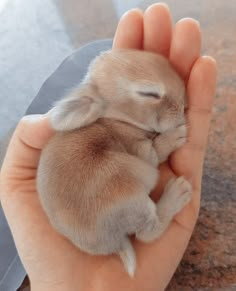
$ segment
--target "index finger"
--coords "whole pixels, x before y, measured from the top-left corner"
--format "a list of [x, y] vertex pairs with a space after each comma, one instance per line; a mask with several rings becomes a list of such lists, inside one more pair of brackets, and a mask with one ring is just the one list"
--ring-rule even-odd
[[113, 48], [118, 49], [116, 48], [129, 49], [142, 49], [143, 43], [143, 14], [141, 10], [137, 9], [132, 9], [124, 14], [121, 18], [118, 25], [114, 38], [113, 44]]

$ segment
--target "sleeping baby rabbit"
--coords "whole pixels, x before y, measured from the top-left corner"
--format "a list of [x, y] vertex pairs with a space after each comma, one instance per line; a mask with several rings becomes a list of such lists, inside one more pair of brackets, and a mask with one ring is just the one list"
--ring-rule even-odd
[[129, 238], [132, 233], [141, 242], [149, 242], [158, 238], [165, 230], [172, 219], [191, 199], [191, 186], [185, 178], [181, 177], [169, 181], [160, 200], [156, 203], [148, 196], [158, 182], [158, 164], [166, 160], [171, 153], [186, 142], [186, 128], [184, 115], [185, 99], [185, 88], [184, 83], [166, 59], [154, 53], [132, 50], [115, 50], [102, 53], [92, 62], [82, 83], [65, 98], [57, 103], [49, 113], [50, 122], [56, 132], [42, 152], [37, 175], [37, 187], [41, 203], [51, 223], [57, 231], [64, 235], [83, 251], [93, 255], [119, 254], [128, 273], [134, 275], [136, 264], [135, 253]]

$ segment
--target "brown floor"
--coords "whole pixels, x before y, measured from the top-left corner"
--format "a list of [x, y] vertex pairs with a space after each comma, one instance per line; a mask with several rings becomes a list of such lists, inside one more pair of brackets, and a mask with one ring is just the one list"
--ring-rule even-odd
[[[202, 193], [202, 205], [199, 220], [189, 246], [183, 259], [167, 290], [236, 290], [236, 170], [236, 74], [236, 0], [225, 1], [217, 0], [170, 0], [166, 1], [173, 13], [174, 22], [182, 17], [194, 17], [200, 21], [203, 32], [203, 52], [216, 58], [219, 69], [218, 85], [211, 130], [205, 164]], [[59, 8], [67, 26], [72, 42], [77, 46], [94, 39], [111, 37], [114, 33], [117, 22], [116, 10], [109, 0], [93, 1], [59, 0]], [[139, 7], [144, 8], [155, 1], [143, 1]]]

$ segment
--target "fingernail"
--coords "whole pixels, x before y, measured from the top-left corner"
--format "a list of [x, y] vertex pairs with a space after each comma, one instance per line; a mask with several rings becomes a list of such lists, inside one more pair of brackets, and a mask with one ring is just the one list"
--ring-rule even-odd
[[216, 64], [217, 64], [216, 60], [211, 56], [210, 56], [205, 55], [201, 57], [205, 60], [208, 60], [213, 63]]
[[193, 18], [187, 17], [181, 19], [177, 22], [179, 23], [187, 21], [190, 21], [196, 23], [200, 28], [200, 22], [197, 20]]
[[149, 6], [146, 10], [146, 11], [150, 11], [148, 10], [155, 8], [153, 7], [158, 7], [162, 6], [166, 8], [168, 10], [170, 10], [169, 6], [165, 3], [161, 2], [157, 3], [155, 3]]
[[131, 9], [125, 12], [121, 17], [121, 19], [125, 18], [128, 14], [135, 12], [140, 12], [138, 13], [143, 14], [143, 11], [139, 8], [134, 8], [132, 9]]

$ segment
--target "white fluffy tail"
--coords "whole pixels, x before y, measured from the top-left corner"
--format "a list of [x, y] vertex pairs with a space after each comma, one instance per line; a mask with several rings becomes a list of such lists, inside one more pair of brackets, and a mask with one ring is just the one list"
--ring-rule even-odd
[[123, 247], [122, 251], [119, 252], [120, 257], [124, 265], [126, 270], [131, 277], [133, 277], [135, 272], [136, 266], [136, 257], [134, 249], [129, 239], [130, 238], [126, 238], [123, 243]]

